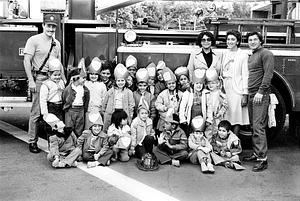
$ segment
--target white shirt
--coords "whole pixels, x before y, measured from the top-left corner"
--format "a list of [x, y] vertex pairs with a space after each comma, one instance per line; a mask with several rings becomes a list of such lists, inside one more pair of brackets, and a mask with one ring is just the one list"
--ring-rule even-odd
[[72, 104], [74, 106], [83, 106], [83, 102], [84, 90], [83, 85], [81, 85], [75, 86], [73, 83], [71, 86], [74, 91], [75, 89], [76, 95], [75, 93], [75, 98]]

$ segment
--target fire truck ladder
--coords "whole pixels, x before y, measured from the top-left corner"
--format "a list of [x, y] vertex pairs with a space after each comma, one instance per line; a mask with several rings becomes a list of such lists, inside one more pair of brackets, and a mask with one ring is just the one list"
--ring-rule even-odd
[[271, 32], [269, 29], [271, 27], [275, 27], [276, 29], [282, 27], [286, 27], [285, 44], [291, 44], [291, 43], [294, 36], [293, 30], [294, 32], [295, 21], [293, 20], [273, 19], [234, 19], [228, 21], [228, 24], [235, 25], [237, 25], [237, 29], [242, 33], [243, 33], [245, 26], [253, 26], [260, 27], [260, 32], [262, 33], [265, 43], [267, 40], [268, 34], [272, 33], [273, 32], [274, 34], [274, 31]]

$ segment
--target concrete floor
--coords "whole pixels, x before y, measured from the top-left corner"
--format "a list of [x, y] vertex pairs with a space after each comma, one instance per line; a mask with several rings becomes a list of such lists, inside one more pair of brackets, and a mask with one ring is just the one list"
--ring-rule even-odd
[[[243, 172], [238, 172], [222, 167], [215, 167], [216, 171], [215, 175], [205, 175], [201, 173], [199, 166], [186, 163], [179, 168], [167, 165], [161, 166], [158, 171], [152, 172], [144, 172], [137, 169], [135, 165], [136, 158], [124, 163], [119, 162], [111, 164], [110, 169], [127, 176], [182, 201], [249, 201], [300, 201], [300, 150], [297, 143], [294, 138], [281, 134], [274, 142], [270, 143], [268, 156], [269, 158], [269, 167], [265, 172], [255, 173], [251, 171], [252, 163], [242, 164], [247, 168]], [[0, 200], [68, 200], [72, 201], [87, 200], [103, 200], [107, 201], [136, 200], [140, 200], [127, 192], [122, 191], [118, 188], [85, 172], [78, 168], [66, 169], [53, 169], [47, 161], [45, 152], [38, 154], [33, 154], [29, 153], [27, 144], [11, 136], [0, 130]], [[20, 120], [20, 111], [17, 110], [15, 114], [7, 113], [4, 118], [11, 123], [18, 124], [20, 128], [26, 127], [26, 123]], [[251, 151], [247, 149], [242, 153], [247, 155]], [[1, 121], [4, 117], [0, 111]], [[26, 114], [22, 113], [26, 120]], [[135, 187], [139, 190], [139, 185]]]

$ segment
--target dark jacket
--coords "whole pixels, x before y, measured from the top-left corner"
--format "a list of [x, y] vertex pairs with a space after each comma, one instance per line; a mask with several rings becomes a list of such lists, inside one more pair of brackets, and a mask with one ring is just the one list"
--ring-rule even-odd
[[[71, 107], [74, 100], [75, 99], [76, 91], [72, 89], [71, 84], [71, 83], [64, 89], [63, 94], [63, 110], [66, 111]], [[85, 113], [87, 111], [90, 97], [89, 91], [87, 87], [83, 86], [84, 90], [84, 94], [83, 99]]]

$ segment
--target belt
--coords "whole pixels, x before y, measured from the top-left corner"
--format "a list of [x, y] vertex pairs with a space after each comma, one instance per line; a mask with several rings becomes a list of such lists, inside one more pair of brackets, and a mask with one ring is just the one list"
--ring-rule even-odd
[[42, 75], [47, 76], [48, 75], [47, 72], [38, 71], [34, 71], [34, 73], [38, 75]]
[[62, 102], [47, 102], [50, 104], [58, 105], [62, 105]]
[[76, 106], [72, 105], [71, 108], [78, 109], [83, 108], [83, 104], [82, 106], [78, 106], [74, 105]]

